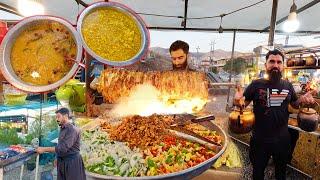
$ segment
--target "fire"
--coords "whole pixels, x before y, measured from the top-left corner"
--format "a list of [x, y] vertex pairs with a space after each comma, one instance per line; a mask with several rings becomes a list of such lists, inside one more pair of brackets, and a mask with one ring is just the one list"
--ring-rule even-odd
[[194, 113], [200, 111], [204, 107], [207, 102], [207, 100], [200, 97], [192, 97], [181, 99], [169, 99], [172, 97], [172, 93], [168, 94], [162, 93], [155, 87], [148, 83], [144, 83], [146, 84], [137, 85], [130, 93], [129, 97], [122, 97], [116, 105], [111, 111], [111, 116], [120, 117], [131, 115], [149, 116], [153, 114], [175, 114], [190, 113]]
[[317, 88], [317, 83], [315, 81], [311, 81], [310, 86], [311, 91], [312, 90], [316, 90]]
[[316, 80], [312, 80], [312, 81], [307, 82], [305, 89], [306, 92], [311, 91], [315, 91], [315, 93], [318, 89], [318, 84], [317, 86], [318, 82], [317, 84]]
[[319, 87], [320, 81], [320, 70], [318, 69], [313, 75], [313, 80], [311, 82], [310, 88], [314, 90], [315, 90], [319, 91], [320, 89], [320, 85]]

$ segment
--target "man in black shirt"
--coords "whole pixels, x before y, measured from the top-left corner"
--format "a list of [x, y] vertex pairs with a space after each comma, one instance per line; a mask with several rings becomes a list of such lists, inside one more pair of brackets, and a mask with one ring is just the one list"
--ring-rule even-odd
[[264, 172], [271, 154], [275, 164], [275, 173], [276, 179], [286, 179], [286, 168], [290, 147], [290, 135], [288, 131], [288, 121], [289, 115], [288, 108], [289, 102], [293, 107], [298, 107], [300, 103], [309, 104], [315, 103], [311, 93], [307, 93], [299, 98], [297, 96], [291, 83], [282, 79], [281, 76], [283, 70], [284, 56], [281, 52], [277, 50], [267, 52], [265, 66], [268, 77], [267, 79], [260, 79], [253, 81], [243, 93], [240, 87], [235, 95], [234, 104], [240, 106], [247, 106], [253, 100], [253, 109], [255, 116], [255, 123], [250, 141], [250, 150], [249, 154], [251, 163], [253, 167], [253, 179], [264, 179]]

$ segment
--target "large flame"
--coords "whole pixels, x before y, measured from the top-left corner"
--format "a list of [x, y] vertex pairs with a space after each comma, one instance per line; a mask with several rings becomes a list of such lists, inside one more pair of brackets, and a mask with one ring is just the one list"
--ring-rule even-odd
[[311, 81], [310, 86], [310, 90], [316, 90], [317, 88], [317, 82], [315, 81]]
[[190, 113], [194, 113], [200, 111], [204, 107], [208, 100], [198, 97], [193, 97], [181, 99], [169, 99], [170, 95], [161, 93], [157, 88], [150, 84], [141, 84], [143, 85], [138, 85], [133, 89], [128, 97], [121, 98], [120, 100], [113, 109], [110, 113], [111, 116], [120, 117], [131, 115], [135, 115], [148, 116], [154, 114], [175, 114]]

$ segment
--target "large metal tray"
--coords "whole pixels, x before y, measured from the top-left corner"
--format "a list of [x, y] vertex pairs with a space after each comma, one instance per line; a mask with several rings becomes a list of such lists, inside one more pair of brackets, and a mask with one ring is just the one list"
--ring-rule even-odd
[[213, 123], [212, 122], [212, 126], [205, 126], [209, 129], [217, 132], [217, 134], [221, 135], [223, 139], [223, 148], [213, 157], [193, 167], [177, 172], [167, 174], [163, 175], [154, 176], [134, 177], [128, 177], [110, 176], [93, 173], [86, 171], [87, 177], [90, 179], [117, 179], [125, 180], [123, 179], [134, 180], [144, 180], [165, 179], [171, 179], [182, 180], [191, 179], [199, 175], [211, 167], [216, 160], [223, 154], [227, 146], [228, 141], [226, 133], [217, 125]]

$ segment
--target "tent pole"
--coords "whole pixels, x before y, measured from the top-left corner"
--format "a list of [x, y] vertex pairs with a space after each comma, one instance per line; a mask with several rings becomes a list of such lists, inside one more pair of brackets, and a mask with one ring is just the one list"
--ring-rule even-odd
[[233, 40], [232, 47], [231, 62], [231, 68], [230, 73], [231, 71], [229, 78], [229, 82], [231, 82], [231, 77], [233, 68], [234, 60], [234, 52], [235, 44], [236, 32], [234, 29], [233, 34]]
[[187, 20], [188, 6], [188, 0], [185, 0], [184, 15], [184, 21], [183, 19], [184, 23], [183, 26], [184, 30], [186, 30]]
[[277, 12], [278, 4], [278, 0], [273, 0], [272, 11], [270, 25], [269, 37], [268, 42], [268, 46], [273, 46], [274, 44], [274, 38], [275, 30], [276, 20]]
[[[236, 30], [234, 30], [233, 33], [233, 39], [232, 48], [231, 61], [230, 59], [231, 63], [229, 78], [229, 83], [231, 83], [231, 79], [233, 67], [234, 59], [234, 54], [235, 42], [236, 34]], [[229, 85], [228, 89], [227, 102], [226, 107], [226, 111], [229, 112], [230, 112], [230, 108], [231, 108], [229, 104], [230, 98], [231, 85], [230, 87]]]
[[23, 17], [25, 17], [20, 13], [19, 12], [16, 8], [15, 8], [11, 6], [10, 6], [5, 3], [0, 2], [0, 10], [13, 14]]

